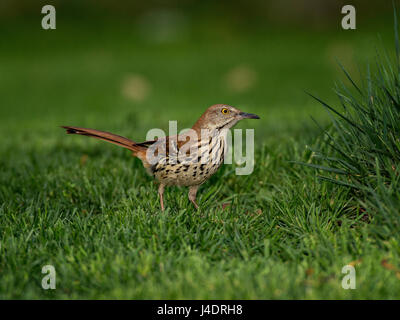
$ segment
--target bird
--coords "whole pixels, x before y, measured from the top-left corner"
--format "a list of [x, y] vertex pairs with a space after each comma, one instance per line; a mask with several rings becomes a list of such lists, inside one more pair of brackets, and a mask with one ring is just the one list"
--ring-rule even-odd
[[68, 134], [74, 134], [92, 137], [118, 145], [132, 151], [132, 155], [140, 159], [149, 174], [159, 182], [158, 192], [161, 209], [164, 212], [164, 191], [166, 186], [184, 186], [189, 187], [188, 198], [195, 208], [199, 209], [196, 199], [198, 188], [214, 174], [222, 164], [228, 148], [227, 140], [228, 130], [234, 126], [238, 121], [245, 119], [260, 119], [258, 115], [244, 112], [235, 107], [225, 104], [215, 104], [206, 109], [189, 131], [178, 135], [162, 137], [154, 140], [138, 143], [126, 138], [109, 132], [86, 128], [70, 126], [62, 126]]

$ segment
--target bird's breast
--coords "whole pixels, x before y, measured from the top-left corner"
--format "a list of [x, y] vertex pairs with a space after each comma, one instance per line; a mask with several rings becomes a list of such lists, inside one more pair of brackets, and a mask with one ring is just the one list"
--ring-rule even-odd
[[167, 156], [159, 160], [152, 168], [152, 172], [156, 179], [166, 185], [176, 185], [183, 186], [200, 185], [212, 176], [222, 164], [226, 150], [225, 137], [215, 137], [204, 139], [199, 142], [195, 152], [192, 152], [188, 155], [177, 155], [177, 157]]

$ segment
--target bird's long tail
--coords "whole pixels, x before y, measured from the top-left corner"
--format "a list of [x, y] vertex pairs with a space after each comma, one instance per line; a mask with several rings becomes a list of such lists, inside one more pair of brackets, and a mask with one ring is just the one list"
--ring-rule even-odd
[[66, 129], [67, 134], [75, 134], [87, 136], [92, 137], [106, 141], [123, 147], [133, 151], [135, 155], [135, 153], [146, 150], [146, 147], [137, 144], [133, 141], [124, 137], [114, 134], [108, 132], [85, 128], [76, 127], [68, 126], [62, 126], [62, 128]]

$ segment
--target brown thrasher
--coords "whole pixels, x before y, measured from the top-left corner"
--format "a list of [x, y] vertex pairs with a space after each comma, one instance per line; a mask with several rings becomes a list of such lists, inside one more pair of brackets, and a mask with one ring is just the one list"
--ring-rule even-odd
[[242, 119], [260, 119], [257, 115], [243, 112], [231, 106], [223, 104], [217, 104], [208, 108], [200, 117], [189, 131], [179, 135], [160, 138], [156, 140], [137, 143], [118, 135], [98, 130], [67, 126], [63, 126], [69, 134], [76, 134], [94, 137], [123, 147], [133, 151], [133, 155], [139, 158], [148, 172], [160, 182], [158, 190], [162, 210], [164, 210], [163, 195], [165, 186], [173, 185], [190, 187], [188, 197], [197, 209], [196, 194], [199, 186], [212, 176], [222, 164], [227, 148], [226, 138], [229, 129]]

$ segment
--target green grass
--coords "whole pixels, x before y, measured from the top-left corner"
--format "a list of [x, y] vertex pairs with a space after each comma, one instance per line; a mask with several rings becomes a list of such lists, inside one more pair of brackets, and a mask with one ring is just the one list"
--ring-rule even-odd
[[[244, 299], [295, 298], [300, 299], [399, 298], [400, 281], [388, 265], [400, 266], [400, 238], [395, 234], [383, 236], [374, 232], [382, 220], [366, 222], [352, 190], [317, 178], [311, 169], [296, 165], [291, 160], [312, 163], [312, 153], [305, 145], [320, 148], [324, 139], [310, 118], [310, 114], [324, 126], [330, 119], [323, 109], [303, 91], [316, 93], [330, 103], [335, 101], [331, 87], [339, 73], [335, 56], [351, 70], [374, 56], [374, 49], [370, 44], [381, 32], [385, 44], [392, 42], [391, 25], [352, 32], [329, 30], [317, 32], [266, 29], [244, 30], [222, 24], [199, 25], [169, 42], [152, 42], [127, 22], [103, 25], [72, 23], [62, 25], [62, 16], [55, 31], [45, 32], [27, 23], [6, 25], [4, 39], [8, 46], [0, 51], [1, 78], [0, 139], [0, 298], [33, 299], [44, 298], [201, 299]], [[226, 165], [198, 191], [200, 210], [196, 212], [187, 199], [187, 190], [183, 188], [167, 188], [165, 196], [166, 212], [160, 211], [155, 182], [145, 173], [139, 160], [131, 157], [128, 152], [111, 145], [82, 137], [66, 136], [58, 125], [75, 125], [107, 130], [141, 141], [150, 127], [168, 128], [168, 120], [177, 120], [180, 128], [188, 127], [209, 104], [228, 103], [260, 115], [262, 120], [242, 122], [239, 128], [255, 128], [256, 148], [254, 172], [248, 176], [235, 176], [235, 166]], [[249, 67], [256, 75], [254, 82], [245, 93], [227, 89], [224, 80], [232, 68], [242, 65]], [[129, 74], [139, 74], [150, 84], [151, 90], [143, 101], [132, 101], [121, 93], [124, 80]], [[357, 290], [342, 290], [342, 266], [355, 262], [357, 274]], [[54, 265], [57, 273], [57, 290], [41, 289], [41, 267], [48, 264]], [[386, 268], [380, 263], [387, 259]]]

